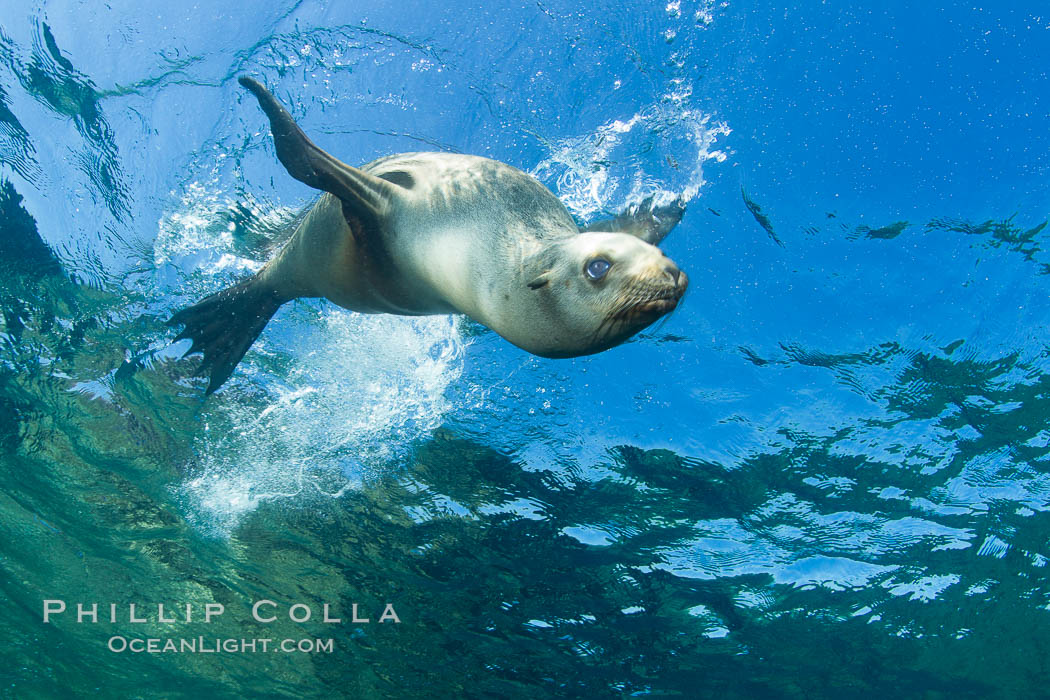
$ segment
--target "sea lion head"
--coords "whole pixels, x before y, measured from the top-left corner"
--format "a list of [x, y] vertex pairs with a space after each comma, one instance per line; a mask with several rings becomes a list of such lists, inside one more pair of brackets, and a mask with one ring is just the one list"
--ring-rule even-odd
[[676, 308], [688, 285], [687, 276], [658, 248], [628, 233], [586, 232], [549, 243], [525, 262], [525, 290], [521, 292], [529, 317], [530, 337], [509, 339], [532, 353], [547, 357], [570, 357], [600, 352], [621, 343]]

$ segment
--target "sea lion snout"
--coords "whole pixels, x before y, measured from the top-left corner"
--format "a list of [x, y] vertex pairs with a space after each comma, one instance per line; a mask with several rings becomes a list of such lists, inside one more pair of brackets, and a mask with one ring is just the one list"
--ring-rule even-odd
[[686, 273], [675, 267], [678, 274], [674, 275], [675, 287], [676, 292], [679, 299], [685, 294], [689, 284], [689, 279]]
[[664, 256], [663, 261], [663, 272], [666, 279], [669, 279], [675, 293], [675, 298], [678, 299], [684, 294], [688, 286], [689, 280], [687, 275], [670, 259]]
[[649, 283], [657, 287], [665, 287], [663, 296], [673, 296], [676, 300], [683, 295], [688, 285], [688, 277], [673, 261], [665, 256], [661, 255], [660, 259], [650, 263], [644, 275], [648, 279]]
[[646, 293], [633, 292], [636, 300], [629, 313], [629, 317], [638, 322], [648, 323], [676, 309], [688, 286], [688, 277], [675, 263], [665, 256], [657, 264], [649, 268], [648, 278], [642, 280], [646, 289]]

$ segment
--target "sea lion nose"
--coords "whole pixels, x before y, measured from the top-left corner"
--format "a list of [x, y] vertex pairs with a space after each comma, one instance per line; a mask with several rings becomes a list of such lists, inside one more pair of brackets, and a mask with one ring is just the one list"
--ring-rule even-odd
[[667, 265], [664, 269], [672, 279], [675, 285], [677, 286], [681, 273], [681, 272], [676, 266], [672, 265]]

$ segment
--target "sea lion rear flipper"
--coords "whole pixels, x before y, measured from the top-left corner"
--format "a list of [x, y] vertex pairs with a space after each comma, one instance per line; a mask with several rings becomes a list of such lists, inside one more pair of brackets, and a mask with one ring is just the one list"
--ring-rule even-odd
[[390, 199], [396, 197], [398, 185], [368, 174], [355, 167], [343, 163], [312, 143], [287, 111], [260, 82], [243, 75], [238, 82], [254, 94], [269, 119], [278, 157], [292, 177], [314, 188], [331, 193], [341, 200], [346, 211], [372, 223], [384, 214]]
[[635, 236], [653, 245], [658, 245], [679, 222], [685, 211], [685, 204], [680, 196], [667, 204], [654, 206], [654, 198], [651, 196], [641, 202], [631, 206], [614, 219], [596, 222], [580, 228], [580, 232], [619, 232]]
[[174, 340], [192, 339], [192, 346], [183, 354], [202, 353], [204, 357], [195, 374], [211, 377], [205, 394], [211, 394], [224, 383], [284, 300], [256, 275], [233, 286], [211, 295], [197, 303], [178, 312], [168, 321], [168, 325], [184, 324], [185, 328]]

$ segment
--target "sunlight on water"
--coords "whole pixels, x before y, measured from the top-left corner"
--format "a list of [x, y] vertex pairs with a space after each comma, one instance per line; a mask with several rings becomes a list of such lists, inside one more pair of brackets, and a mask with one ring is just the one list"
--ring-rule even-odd
[[[238, 273], [257, 270], [261, 265], [257, 257], [286, 240], [299, 213], [297, 209], [289, 207], [265, 208], [249, 196], [241, 196], [236, 199], [212, 186], [193, 181], [186, 187], [177, 210], [166, 214], [160, 219], [158, 235], [154, 245], [154, 264], [161, 269], [167, 265], [175, 265], [186, 275], [197, 269], [207, 277], [225, 270]], [[201, 286], [207, 292], [215, 285], [213, 280], [210, 285]], [[253, 253], [250, 259], [245, 253]]]
[[[460, 376], [463, 343], [452, 319], [444, 316], [422, 319], [361, 315], [326, 306], [318, 312], [306, 305], [280, 317], [242, 364], [241, 377], [205, 404], [204, 427], [197, 439], [199, 462], [179, 489], [194, 521], [205, 531], [226, 534], [263, 501], [280, 499], [292, 507], [308, 506], [315, 498], [335, 497], [362, 484], [389, 464], [402, 464], [414, 442], [431, 434], [451, 407], [444, 391]], [[280, 365], [293, 367], [284, 378], [268, 372], [269, 360], [280, 356]]]
[[[686, 86], [680, 86], [660, 101], [624, 120], [614, 119], [600, 126], [592, 133], [549, 144], [550, 156], [534, 167], [530, 173], [542, 181], [550, 183], [570, 211], [581, 218], [590, 219], [602, 213], [617, 210], [625, 203], [655, 195], [658, 201], [668, 201], [680, 194], [687, 202], [696, 197], [704, 183], [703, 166], [707, 160], [724, 161], [728, 155], [714, 147], [717, 140], [731, 133], [727, 124], [713, 121], [710, 116], [688, 106], [691, 90]], [[637, 155], [652, 152], [666, 154], [666, 164], [674, 173], [670, 182], [650, 176], [652, 165], [637, 160]]]

